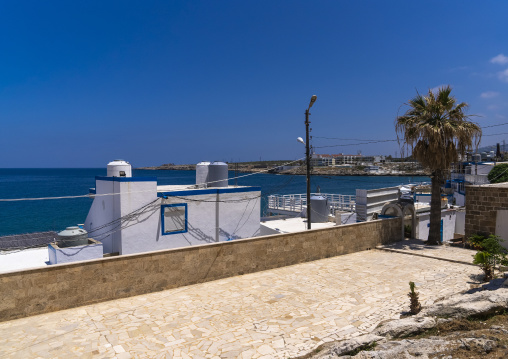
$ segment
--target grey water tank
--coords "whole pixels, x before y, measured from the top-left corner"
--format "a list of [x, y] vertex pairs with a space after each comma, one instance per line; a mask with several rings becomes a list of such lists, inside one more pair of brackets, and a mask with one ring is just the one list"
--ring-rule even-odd
[[208, 183], [207, 187], [228, 187], [228, 165], [223, 162], [213, 162], [209, 164], [208, 171]]
[[477, 153], [478, 154], [475, 154], [472, 156], [473, 162], [481, 162], [482, 158], [482, 155]]
[[328, 201], [326, 197], [322, 196], [311, 196], [311, 223], [323, 223], [328, 221], [329, 211]]
[[86, 230], [82, 229], [77, 226], [71, 226], [73, 227], [68, 227], [64, 230], [58, 233], [57, 243], [60, 248], [70, 247], [84, 245], [88, 245], [88, 233]]
[[207, 187], [208, 178], [210, 162], [201, 162], [196, 165], [196, 184], [199, 188], [203, 188]]

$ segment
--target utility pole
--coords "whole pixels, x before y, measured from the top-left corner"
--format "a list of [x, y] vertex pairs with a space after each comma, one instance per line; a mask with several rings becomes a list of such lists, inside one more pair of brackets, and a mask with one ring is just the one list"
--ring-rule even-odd
[[306, 167], [307, 201], [307, 229], [311, 230], [311, 197], [310, 193], [311, 183], [310, 165], [311, 157], [310, 151], [309, 128], [310, 123], [309, 118], [310, 113], [309, 111], [312, 106], [318, 97], [314, 94], [311, 98], [309, 106], [306, 110], [305, 113], [306, 138]]

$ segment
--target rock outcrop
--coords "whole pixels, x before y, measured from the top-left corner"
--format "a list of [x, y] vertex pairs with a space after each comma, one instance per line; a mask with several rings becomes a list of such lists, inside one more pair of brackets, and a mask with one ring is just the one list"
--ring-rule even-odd
[[484, 291], [468, 294], [457, 295], [437, 303], [428, 308], [423, 310], [419, 315], [430, 317], [447, 317], [458, 318], [473, 317], [481, 315], [486, 315], [500, 311], [508, 307], [508, 289], [504, 288], [493, 291]]
[[[458, 318], [466, 318], [483, 316], [506, 310], [508, 309], [508, 280], [500, 279], [465, 293], [457, 294], [442, 300], [423, 310], [417, 316], [383, 322], [372, 333], [347, 340], [330, 343], [323, 346], [321, 351], [311, 358], [316, 359], [349, 358], [365, 359], [424, 358], [434, 357], [438, 354], [443, 357], [453, 350], [466, 350], [476, 354], [489, 353], [499, 346], [499, 338], [471, 333], [465, 337], [456, 333], [442, 337], [432, 337], [421, 339], [413, 339], [391, 340], [397, 338], [401, 338], [416, 334], [454, 320]], [[494, 333], [508, 334], [508, 330], [492, 326], [490, 330]], [[369, 346], [376, 349], [365, 351], [361, 351], [352, 357], [351, 354]]]

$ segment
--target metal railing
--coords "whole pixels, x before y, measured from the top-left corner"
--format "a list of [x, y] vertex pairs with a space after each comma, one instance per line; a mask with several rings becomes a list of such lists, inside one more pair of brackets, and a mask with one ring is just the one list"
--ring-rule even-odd
[[451, 179], [454, 180], [462, 180], [470, 183], [476, 185], [487, 184], [491, 183], [488, 180], [488, 179], [486, 174], [471, 174], [455, 173], [451, 173]]
[[[300, 213], [307, 207], [307, 198], [306, 194], [291, 194], [287, 195], [268, 195], [268, 210], [280, 210]], [[328, 204], [330, 208], [330, 214], [334, 216], [336, 211], [347, 211], [354, 212], [356, 204], [356, 195], [327, 194], [319, 193], [311, 193], [311, 196], [322, 196], [328, 199]]]

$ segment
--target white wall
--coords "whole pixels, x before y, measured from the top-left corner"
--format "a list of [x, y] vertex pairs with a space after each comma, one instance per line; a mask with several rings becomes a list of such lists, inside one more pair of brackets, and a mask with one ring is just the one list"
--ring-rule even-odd
[[[454, 238], [455, 229], [456, 221], [456, 211], [448, 209], [441, 212], [441, 218], [443, 221], [443, 241], [448, 241]], [[428, 240], [429, 229], [428, 225], [430, 222], [430, 213], [428, 212], [426, 213], [420, 213], [417, 220], [418, 226], [417, 224], [416, 238], [423, 240]]]
[[454, 192], [453, 196], [455, 199], [455, 205], [460, 206], [465, 206], [465, 195], [461, 194], [457, 192]]
[[100, 240], [103, 244], [104, 253], [112, 253], [113, 251], [112, 236], [101, 236], [99, 235], [112, 231], [112, 225], [99, 230], [97, 228], [113, 221], [115, 213], [115, 201], [118, 207], [118, 196], [98, 196], [96, 195], [104, 194], [115, 193], [115, 182], [110, 181], [96, 180], [96, 194], [84, 224], [84, 229], [89, 232], [89, 237], [99, 240], [99, 236]]
[[[123, 236], [137, 236], [146, 231], [146, 225], [150, 223], [146, 214], [125, 219], [120, 221], [119, 219], [140, 208], [152, 201], [157, 199], [156, 193], [157, 183], [155, 178], [152, 180], [140, 181], [136, 178], [121, 178], [103, 177], [96, 180], [96, 195], [84, 224], [84, 228], [89, 232], [89, 237], [102, 242], [104, 253], [118, 253], [123, 254], [122, 243]], [[139, 227], [137, 223], [144, 223]], [[157, 226], [157, 221], [152, 224]]]
[[[104, 246], [104, 253], [117, 252], [121, 254], [129, 254], [223, 241], [252, 237], [258, 235], [260, 230], [260, 191], [252, 188], [215, 188], [188, 190], [181, 192], [168, 192], [168, 199], [157, 197], [157, 180], [144, 181], [134, 178], [108, 178], [96, 180], [96, 194], [85, 223], [85, 229], [90, 232], [90, 237], [102, 242]], [[187, 203], [187, 232], [162, 235], [161, 204], [182, 204]], [[114, 193], [117, 195], [99, 196], [107, 193]], [[105, 228], [97, 229], [104, 224]]]
[[464, 210], [460, 210], [456, 212], [455, 232], [455, 233], [464, 235], [465, 233], [465, 216], [466, 212]]
[[100, 242], [95, 244], [83, 245], [79, 246], [60, 248], [56, 248], [50, 244], [48, 246], [49, 256], [49, 260], [50, 264], [60, 264], [94, 259], [103, 258], [103, 246]]
[[[186, 191], [186, 194], [172, 197], [169, 191], [167, 199], [160, 199], [157, 203], [158, 209], [154, 215], [128, 230], [128, 234], [122, 232], [122, 254], [135, 253], [210, 243], [218, 241], [224, 241], [250, 237], [259, 235], [260, 225], [260, 191], [228, 193], [212, 193], [206, 193], [217, 189], [204, 189], [192, 191]], [[162, 204], [182, 204], [187, 203], [187, 232], [162, 235], [162, 226], [160, 209]], [[217, 232], [217, 219], [219, 224]]]
[[500, 237], [505, 240], [504, 241], [500, 243], [503, 247], [508, 249], [508, 209], [499, 209], [498, 211], [497, 209], [496, 222], [496, 226], [495, 235], [499, 236]]
[[124, 217], [121, 224], [121, 231], [119, 231], [118, 252], [121, 254], [129, 254], [152, 250], [149, 244], [157, 239], [158, 230], [160, 227], [160, 207], [161, 201], [157, 196], [157, 181], [141, 181], [139, 182], [119, 182], [120, 190], [120, 211], [118, 217]]

